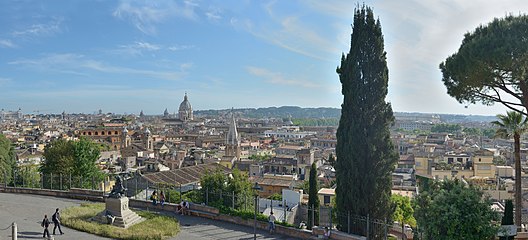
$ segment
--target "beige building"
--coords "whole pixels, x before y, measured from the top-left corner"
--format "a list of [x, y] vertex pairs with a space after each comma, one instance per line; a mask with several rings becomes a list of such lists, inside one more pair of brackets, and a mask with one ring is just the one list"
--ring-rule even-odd
[[333, 207], [332, 201], [333, 203], [335, 196], [335, 189], [327, 188], [322, 188], [318, 191], [318, 195], [319, 201], [321, 206], [328, 206]]

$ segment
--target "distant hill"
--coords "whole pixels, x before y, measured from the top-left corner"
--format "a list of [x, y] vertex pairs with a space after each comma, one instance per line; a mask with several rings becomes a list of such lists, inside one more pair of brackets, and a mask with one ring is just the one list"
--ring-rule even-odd
[[[280, 107], [254, 108], [250, 108], [234, 109], [234, 111], [244, 117], [253, 118], [287, 118], [291, 116], [291, 118], [340, 118], [341, 109], [335, 108], [327, 108], [323, 107], [319, 108], [303, 108], [296, 106], [282, 106]], [[194, 111], [194, 115], [205, 116], [217, 116], [224, 115], [230, 111], [230, 109], [225, 109], [223, 110], [200, 110]]]
[[[287, 118], [291, 116], [292, 119], [319, 119], [323, 118], [328, 119], [340, 119], [341, 109], [337, 108], [322, 107], [318, 108], [303, 108], [296, 106], [282, 106], [281, 107], [249, 108], [234, 109], [235, 112], [242, 117], [251, 118]], [[428, 117], [434, 115], [438, 117], [442, 122], [449, 123], [486, 122], [490, 122], [496, 120], [495, 116], [472, 115], [450, 114], [418, 113], [395, 112], [395, 116], [405, 116], [410, 115]], [[224, 116], [229, 113], [232, 109], [224, 109], [220, 110], [197, 110], [193, 113], [198, 116], [206, 116], [211, 117]]]

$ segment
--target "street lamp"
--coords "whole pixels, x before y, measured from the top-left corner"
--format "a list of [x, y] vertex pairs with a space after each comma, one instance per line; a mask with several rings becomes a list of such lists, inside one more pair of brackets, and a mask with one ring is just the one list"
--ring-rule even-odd
[[258, 200], [258, 191], [262, 190], [262, 187], [257, 184], [259, 183], [255, 182], [255, 184], [252, 189], [254, 190], [255, 209], [254, 216], [254, 240], [256, 240], [256, 232], [257, 218]]

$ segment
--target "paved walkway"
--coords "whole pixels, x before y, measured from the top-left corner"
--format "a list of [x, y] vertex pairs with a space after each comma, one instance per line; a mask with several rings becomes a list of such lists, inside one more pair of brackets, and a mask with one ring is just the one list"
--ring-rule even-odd
[[[18, 239], [42, 239], [42, 228], [40, 222], [46, 213], [49, 219], [57, 207], [62, 209], [71, 206], [79, 205], [82, 201], [70, 199], [49, 197], [36, 195], [20, 194], [0, 193], [0, 229], [10, 226], [14, 220], [18, 226]], [[253, 239], [253, 228], [229, 223], [191, 216], [182, 216], [166, 212], [160, 213], [162, 214], [173, 216], [180, 220], [181, 232], [170, 240], [182, 240], [186, 239], [199, 240], [222, 239]], [[78, 240], [87, 239], [108, 239], [63, 227], [64, 235], [57, 235], [54, 239], [74, 239]], [[295, 239], [277, 235], [270, 235], [266, 232], [261, 230], [257, 230], [257, 239]], [[11, 239], [11, 227], [6, 230], [0, 230], [0, 234], [0, 240], [7, 240]], [[53, 225], [50, 225], [51, 232]]]

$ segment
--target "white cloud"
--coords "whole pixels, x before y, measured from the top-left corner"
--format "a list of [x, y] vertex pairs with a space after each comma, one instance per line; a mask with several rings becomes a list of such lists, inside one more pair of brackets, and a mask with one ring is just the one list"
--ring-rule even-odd
[[63, 20], [62, 18], [54, 18], [53, 20], [47, 23], [42, 23], [34, 24], [24, 29], [15, 31], [12, 32], [12, 35], [18, 37], [31, 37], [46, 36], [53, 35], [53, 34], [61, 32], [61, 24]]
[[304, 80], [291, 79], [284, 77], [282, 73], [274, 72], [264, 68], [255, 67], [251, 66], [246, 67], [246, 68], [249, 73], [255, 76], [265, 79], [266, 82], [274, 84], [283, 85], [289, 85], [298, 86], [306, 88], [317, 88], [321, 87], [320, 85], [310, 81]]
[[237, 29], [241, 29], [248, 32], [253, 35], [270, 43], [293, 52], [313, 58], [326, 61], [329, 60], [328, 56], [333, 56], [339, 52], [331, 38], [329, 38], [322, 33], [323, 29], [317, 29], [318, 26], [306, 24], [305, 21], [310, 16], [298, 16], [297, 14], [283, 15], [280, 16], [274, 12], [274, 1], [269, 4], [265, 5], [264, 9], [269, 19], [261, 22], [257, 19], [249, 20], [251, 19], [240, 20], [237, 18], [231, 18], [229, 23]]
[[166, 49], [173, 51], [177, 51], [191, 49], [196, 47], [193, 45], [173, 45], [169, 47]]
[[4, 39], [0, 39], [0, 47], [7, 48], [14, 48], [18, 46], [11, 41], [12, 40]]
[[161, 50], [165, 50], [176, 51], [185, 50], [195, 48], [195, 45], [181, 45], [175, 44], [168, 47], [163, 45], [159, 44], [150, 43], [142, 41], [136, 41], [136, 42], [129, 44], [122, 45], [118, 46], [118, 48], [114, 50], [109, 51], [117, 54], [136, 55], [142, 55], [146, 52], [156, 52]]
[[0, 86], [3, 86], [8, 84], [12, 82], [12, 80], [13, 79], [0, 77]]
[[205, 14], [208, 19], [209, 20], [214, 22], [218, 21], [222, 19], [222, 11], [221, 9], [216, 7], [210, 6], [208, 10], [205, 13]]
[[188, 64], [182, 64], [179, 71], [166, 71], [148, 70], [117, 66], [113, 66], [107, 63], [87, 58], [85, 56], [77, 54], [51, 54], [45, 57], [37, 59], [23, 59], [9, 62], [8, 64], [20, 66], [41, 71], [50, 71], [81, 75], [90, 75], [89, 70], [105, 73], [132, 75], [141, 75], [158, 79], [173, 80], [180, 80], [187, 74], [186, 71], [191, 66]]
[[182, 5], [181, 2], [168, 0], [158, 1], [141, 1], [143, 2], [135, 1], [126, 1], [122, 0], [116, 10], [113, 12], [113, 16], [122, 19], [131, 21], [131, 22], [137, 29], [146, 34], [156, 34], [156, 24], [161, 23], [170, 18], [175, 17], [180, 17], [191, 20], [197, 20], [198, 16], [196, 10], [199, 6], [195, 1], [184, 1]]

